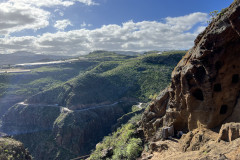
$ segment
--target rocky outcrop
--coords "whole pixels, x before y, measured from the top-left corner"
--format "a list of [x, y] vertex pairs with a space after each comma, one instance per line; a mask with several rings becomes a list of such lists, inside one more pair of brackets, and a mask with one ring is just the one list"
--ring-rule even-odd
[[[169, 139], [164, 141], [155, 142], [155, 145], [151, 144], [149, 144], [156, 148], [149, 153], [144, 152], [142, 155], [141, 160], [145, 160], [149, 159], [154, 160], [190, 160], [188, 159], [195, 160], [239, 160], [240, 158], [240, 139], [237, 139], [231, 142], [226, 142], [222, 141], [218, 143], [216, 142], [215, 138], [212, 134], [211, 136], [212, 131], [208, 130], [204, 130], [204, 133], [200, 130], [195, 130], [191, 133], [193, 136], [192, 140], [189, 140], [189, 136], [187, 134], [185, 138], [184, 137], [179, 141], [174, 139], [174, 140]], [[186, 151], [181, 150], [183, 149], [181, 145], [178, 144], [189, 144], [189, 146]], [[202, 142], [201, 140], [200, 142], [199, 136], [203, 136]]]
[[103, 108], [99, 108], [82, 111], [81, 110], [77, 111], [61, 113], [55, 122], [53, 128], [53, 132], [55, 139], [57, 145], [70, 151], [75, 154], [79, 156], [87, 155], [103, 137], [111, 132], [111, 127], [116, 123], [118, 118], [125, 114], [129, 107], [133, 105], [133, 103], [120, 103], [113, 106], [107, 106]]
[[49, 130], [52, 130], [53, 123], [60, 113], [60, 108], [58, 107], [52, 107], [45, 105], [42, 106], [38, 105], [34, 105], [16, 104], [16, 105], [10, 108], [7, 113], [3, 116], [2, 120], [2, 124], [1, 131], [10, 135], [16, 135], [20, 134], [37, 132]]
[[0, 117], [2, 117], [8, 110], [10, 108], [17, 103], [22, 101], [26, 98], [23, 94], [22, 96], [16, 95], [6, 95], [1, 97], [0, 95]]
[[153, 137], [160, 127], [173, 125], [176, 131], [189, 131], [199, 128], [213, 128], [219, 126], [225, 121], [239, 121], [239, 117], [233, 113], [235, 111], [239, 113], [240, 107], [238, 100], [240, 93], [240, 39], [240, 0], [235, 0], [231, 6], [220, 13], [209, 25], [195, 40], [195, 46], [191, 49], [186, 54], [176, 67], [172, 73], [172, 82], [169, 88], [162, 92], [160, 96], [150, 105], [148, 110], [144, 114], [142, 118], [142, 124], [146, 137], [148, 138]]
[[236, 139], [239, 138], [240, 138], [240, 123], [227, 123], [223, 125], [222, 125], [221, 129], [219, 133], [218, 141], [222, 141], [221, 140], [228, 142], [231, 142]]
[[0, 159], [3, 160], [32, 160], [32, 158], [28, 151], [25, 149], [22, 143], [11, 138], [0, 138]]
[[210, 141], [214, 142], [216, 139], [217, 135], [218, 134], [210, 130], [206, 129], [196, 129], [192, 131], [191, 131], [186, 134], [184, 134], [180, 140], [181, 147], [180, 147], [183, 152], [190, 151], [196, 151], [201, 149], [204, 145]]
[[[220, 132], [219, 137], [217, 132], [207, 129], [198, 128], [194, 130], [182, 135], [181, 139], [175, 138], [169, 138], [163, 141], [150, 142], [148, 146], [149, 151], [146, 150], [142, 153], [141, 160], [145, 160], [149, 159], [154, 160], [175, 160], [179, 159], [184, 160], [190, 160], [188, 159], [195, 160], [236, 160], [240, 159], [240, 139], [238, 135], [239, 131], [237, 129], [240, 125], [236, 123], [230, 123], [222, 126], [222, 131], [228, 131], [226, 132]], [[228, 137], [233, 139], [229, 141]], [[219, 141], [219, 138], [224, 139]]]
[[109, 134], [113, 125], [117, 123], [117, 119], [128, 112], [131, 107], [136, 102], [121, 102], [110, 105], [98, 106], [88, 109], [78, 110], [71, 110], [57, 105], [29, 104], [21, 103], [11, 107], [3, 117], [1, 131], [13, 136], [16, 139], [21, 141], [29, 150], [36, 159], [46, 160], [51, 159], [71, 159], [79, 156], [88, 155], [95, 146], [104, 136]]

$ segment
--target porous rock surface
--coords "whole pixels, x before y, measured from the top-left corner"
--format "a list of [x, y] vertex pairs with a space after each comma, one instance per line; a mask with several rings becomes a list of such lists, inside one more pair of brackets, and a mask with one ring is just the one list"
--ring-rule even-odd
[[231, 142], [235, 140], [236, 139], [240, 138], [240, 123], [227, 123], [223, 125], [222, 125], [221, 129], [219, 133], [218, 141], [222, 141], [221, 140], [228, 142]]
[[146, 138], [152, 137], [160, 127], [173, 125], [176, 131], [190, 131], [199, 128], [213, 128], [218, 126], [227, 121], [236, 122], [240, 121], [240, 116], [234, 116], [235, 110], [239, 113], [240, 107], [238, 101], [240, 93], [240, 0], [235, 0], [230, 7], [222, 11], [196, 39], [194, 47], [190, 49], [176, 67], [172, 73], [172, 81], [170, 87], [163, 91], [149, 107], [145, 112], [142, 118], [142, 125]]

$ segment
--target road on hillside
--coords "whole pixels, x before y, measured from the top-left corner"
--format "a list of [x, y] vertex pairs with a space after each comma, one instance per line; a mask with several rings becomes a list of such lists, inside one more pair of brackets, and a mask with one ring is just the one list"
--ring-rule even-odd
[[[37, 107], [44, 106], [51, 107], [55, 107], [60, 108], [60, 112], [63, 113], [76, 111], [81, 112], [95, 109], [100, 108], [114, 106], [118, 104], [124, 102], [122, 101], [117, 101], [119, 102], [115, 102], [111, 104], [107, 104], [103, 105], [94, 106], [87, 108], [72, 110], [70, 110], [70, 109], [66, 107], [60, 106], [57, 104], [30, 104], [23, 102], [17, 103], [20, 105], [27, 106], [29, 105]], [[143, 108], [141, 107], [142, 103], [138, 102], [134, 102], [139, 104], [137, 105], [139, 108]]]

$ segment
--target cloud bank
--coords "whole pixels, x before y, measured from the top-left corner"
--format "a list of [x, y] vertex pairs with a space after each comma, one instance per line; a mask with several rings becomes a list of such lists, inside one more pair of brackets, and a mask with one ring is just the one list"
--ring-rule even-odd
[[50, 13], [46, 11], [39, 8], [37, 8], [28, 4], [22, 3], [12, 3], [8, 2], [6, 3], [0, 3], [0, 35], [6, 35], [14, 32], [21, 31], [27, 29], [37, 30], [38, 29], [43, 28], [49, 25], [49, 21], [48, 21], [50, 14]]
[[[55, 33], [47, 33], [37, 36], [25, 36], [19, 37], [7, 36], [3, 36], [0, 39], [0, 53], [11, 53], [17, 51], [25, 51], [48, 54], [58, 54], [73, 55], [86, 54], [91, 51], [96, 50], [136, 51], [159, 50], [187, 49], [193, 46], [193, 42], [195, 38], [205, 27], [208, 16], [206, 13], [198, 12], [179, 17], [168, 17], [160, 21], [148, 21], [136, 22], [130, 21], [117, 25], [118, 24], [103, 25], [102, 27], [90, 30], [85, 28], [79, 29], [78, 30], [64, 31], [67, 26], [72, 25], [70, 21], [66, 19], [57, 21], [54, 26], [59, 30]], [[12, 3], [8, 2], [6, 3], [0, 3], [0, 14], [4, 15], [2, 19], [0, 17], [0, 35], [8, 34], [26, 29], [38, 29], [46, 27], [49, 23], [48, 21], [50, 13], [36, 6], [44, 6], [46, 3], [25, 4], [27, 3]], [[92, 0], [80, 0], [70, 1], [55, 0], [49, 1], [49, 5], [62, 5], [66, 6], [76, 1], [90, 5], [96, 5]], [[38, 2], [37, 0], [28, 1], [31, 3]], [[23, 2], [27, 0], [20, 0]], [[48, 1], [44, 0], [40, 2]], [[11, 13], [9, 10], [11, 7]]]

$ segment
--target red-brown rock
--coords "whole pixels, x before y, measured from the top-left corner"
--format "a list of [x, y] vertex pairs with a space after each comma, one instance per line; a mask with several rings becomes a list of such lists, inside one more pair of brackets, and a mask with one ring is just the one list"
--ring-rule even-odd
[[[159, 129], [155, 126], [161, 127], [173, 125], [177, 131], [190, 130], [198, 128], [213, 128], [222, 124], [225, 120], [238, 122], [240, 120], [239, 116], [234, 116], [233, 111], [240, 112], [240, 106], [237, 102], [240, 95], [240, 0], [235, 0], [231, 6], [219, 14], [200, 35], [196, 38], [194, 47], [188, 51], [188, 52], [178, 64], [172, 73], [172, 82], [169, 88], [162, 92], [162, 93], [151, 105], [142, 118], [142, 123], [145, 134], [147, 138], [151, 137]], [[156, 120], [161, 120], [162, 118], [163, 122], [161, 126], [159, 126], [160, 123], [154, 126]]]

